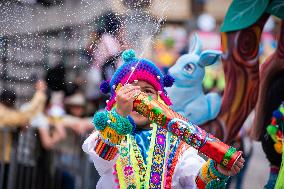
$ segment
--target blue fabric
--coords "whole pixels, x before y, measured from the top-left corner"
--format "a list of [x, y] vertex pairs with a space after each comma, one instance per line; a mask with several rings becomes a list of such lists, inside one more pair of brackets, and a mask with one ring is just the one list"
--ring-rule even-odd
[[129, 120], [133, 127], [132, 132], [132, 134], [134, 134], [136, 130], [136, 125], [133, 119], [129, 114], [127, 117], [128, 121]]
[[279, 174], [275, 173], [270, 172], [270, 174], [268, 182], [265, 186], [264, 189], [274, 189], [274, 187], [276, 183], [278, 175]]
[[151, 130], [142, 130], [136, 129], [135, 132], [132, 133], [137, 144], [141, 153], [141, 154], [143, 157], [145, 164], [147, 164], [147, 153], [149, 149], [150, 144]]

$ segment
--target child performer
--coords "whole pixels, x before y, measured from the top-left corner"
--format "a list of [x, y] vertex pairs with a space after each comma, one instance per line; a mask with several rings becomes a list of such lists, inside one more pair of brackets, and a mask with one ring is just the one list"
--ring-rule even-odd
[[217, 164], [211, 158], [207, 162], [197, 154], [197, 150], [191, 147], [172, 134], [153, 123], [133, 110], [133, 102], [136, 96], [142, 91], [151, 97], [167, 105], [171, 105], [170, 100], [166, 94], [164, 87], [170, 87], [174, 81], [169, 75], [164, 76], [158, 68], [151, 62], [145, 59], [137, 59], [133, 50], [126, 50], [122, 55], [124, 63], [117, 70], [109, 83], [104, 81], [101, 86], [101, 91], [105, 93], [111, 91], [111, 96], [107, 104], [106, 110], [95, 114], [94, 119], [94, 123], [97, 131], [90, 135], [83, 145], [83, 150], [90, 155], [101, 177], [97, 185], [97, 189], [107, 189], [116, 188], [129, 189], [154, 188], [158, 189], [163, 188], [169, 189], [214, 188], [224, 188], [228, 177], [237, 174], [243, 166], [244, 158], [239, 158], [233, 167], [229, 170]]

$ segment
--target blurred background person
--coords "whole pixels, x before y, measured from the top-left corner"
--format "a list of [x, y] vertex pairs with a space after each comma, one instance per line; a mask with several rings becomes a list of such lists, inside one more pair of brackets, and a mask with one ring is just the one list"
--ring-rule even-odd
[[[45, 100], [46, 102], [46, 97], [45, 93], [46, 87], [45, 83], [42, 81], [37, 81], [35, 86], [36, 91], [32, 99], [29, 104], [29, 108], [24, 111], [18, 110], [15, 106], [17, 96], [15, 92], [11, 90], [5, 90], [5, 89], [1, 92], [0, 99], [0, 127], [4, 128], [15, 129], [21, 129], [26, 128], [31, 119], [37, 114], [43, 111]], [[12, 143], [13, 138], [12, 137], [11, 130], [4, 131], [6, 130], [1, 129], [0, 136], [0, 160], [1, 170], [5, 173], [3, 179], [4, 177], [3, 188], [5, 189], [7, 186], [7, 180], [9, 172], [9, 166]]]
[[103, 107], [104, 102], [106, 99], [100, 92], [98, 89], [102, 80], [109, 80], [116, 69], [119, 63], [119, 56], [123, 49], [120, 35], [121, 35], [121, 20], [118, 15], [113, 12], [106, 12], [101, 16], [100, 20], [100, 24], [98, 28], [96, 33], [97, 37], [95, 42], [93, 42], [92, 47], [92, 51], [90, 52], [93, 58], [92, 61], [93, 61], [92, 66], [89, 72], [87, 77], [86, 96], [92, 103], [94, 103], [97, 110], [101, 107]]
[[[29, 126], [38, 130], [41, 144], [44, 149], [49, 150], [53, 149], [56, 144], [66, 137], [66, 133], [64, 127], [64, 126], [59, 123], [52, 125], [48, 112], [51, 106], [51, 93], [47, 91], [47, 99], [44, 105], [44, 108], [42, 112], [38, 112], [35, 116], [34, 115], [30, 121]], [[25, 111], [29, 108], [30, 104], [25, 104], [21, 106], [21, 111]]]
[[64, 116], [62, 121], [64, 125], [68, 126], [69, 124], [73, 130], [79, 134], [85, 134], [88, 130], [92, 130], [93, 129], [92, 122], [92, 117], [90, 118], [86, 117], [86, 102], [85, 98], [83, 94], [79, 92], [65, 98], [65, 107], [66, 115]]

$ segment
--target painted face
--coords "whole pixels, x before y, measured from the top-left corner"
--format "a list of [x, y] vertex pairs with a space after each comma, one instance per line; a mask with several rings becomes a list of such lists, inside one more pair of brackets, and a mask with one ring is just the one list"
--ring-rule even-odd
[[[155, 90], [153, 86], [144, 81], [138, 81], [138, 83], [132, 83], [132, 85], [140, 86], [140, 90], [145, 93], [152, 97], [152, 98], [157, 100], [158, 98], [158, 94], [156, 90]], [[150, 123], [149, 119], [141, 115], [135, 111], [132, 111], [130, 115], [133, 119], [138, 128], [143, 128], [148, 125], [150, 124]]]

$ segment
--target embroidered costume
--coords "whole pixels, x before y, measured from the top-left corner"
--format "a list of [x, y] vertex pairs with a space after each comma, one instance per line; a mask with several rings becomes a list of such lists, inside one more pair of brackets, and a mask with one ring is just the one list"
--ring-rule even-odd
[[116, 111], [116, 91], [125, 84], [135, 82], [139, 80], [144, 81], [152, 85], [158, 93], [158, 100], [166, 105], [172, 105], [167, 95], [164, 87], [170, 87], [173, 83], [173, 78], [168, 75], [164, 76], [156, 66], [148, 60], [135, 58], [134, 50], [124, 51], [122, 55], [124, 63], [116, 72], [110, 82], [104, 81], [101, 86], [101, 91], [105, 93], [112, 92], [105, 111], [96, 113], [94, 117], [94, 124], [97, 131], [88, 137], [83, 145], [83, 150], [90, 155], [93, 162], [101, 177], [97, 185], [98, 189], [112, 188], [135, 189], [166, 188], [168, 189], [173, 188], [177, 189], [188, 188], [224, 188], [228, 177], [223, 175], [217, 171], [215, 162], [209, 159], [207, 162], [198, 155], [197, 151], [181, 140], [176, 136], [156, 124], [151, 124], [151, 130], [142, 130], [137, 128], [132, 118], [129, 116], [125, 118], [119, 115]]

